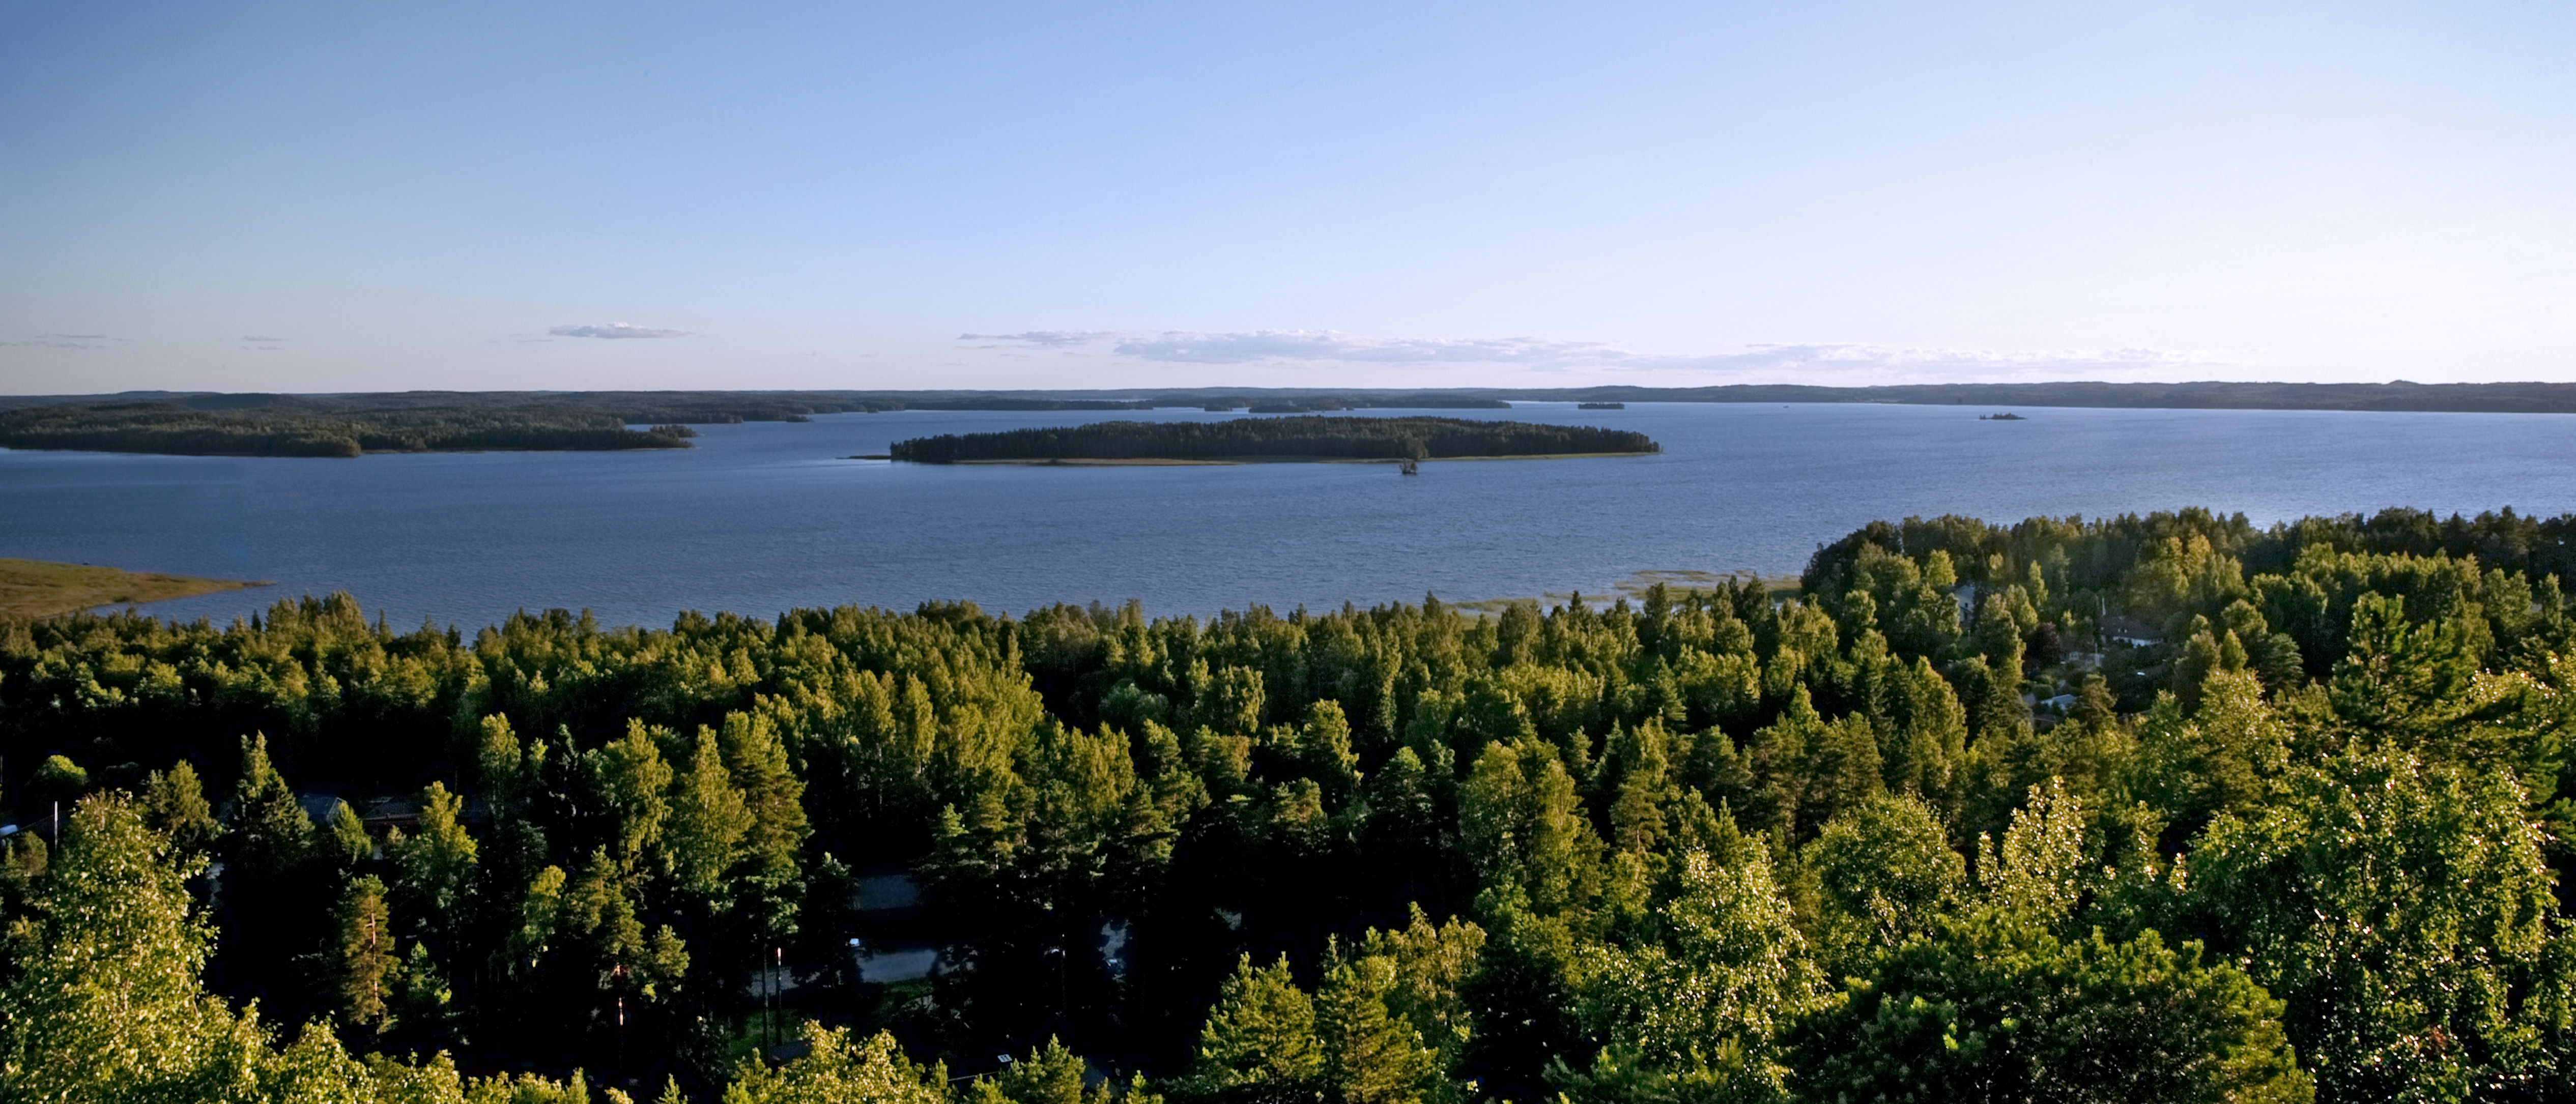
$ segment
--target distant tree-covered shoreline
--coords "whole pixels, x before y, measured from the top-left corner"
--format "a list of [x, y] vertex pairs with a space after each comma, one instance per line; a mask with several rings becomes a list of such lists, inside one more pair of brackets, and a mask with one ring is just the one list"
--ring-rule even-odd
[[0, 448], [78, 450], [189, 455], [297, 457], [354, 457], [371, 452], [471, 451], [594, 451], [690, 447], [686, 438], [696, 435], [684, 425], [666, 424], [638, 431], [605, 414], [516, 415], [434, 410], [313, 414], [260, 411], [196, 411], [165, 404], [124, 404], [98, 407], [46, 407], [0, 412]]
[[1660, 452], [1660, 445], [1640, 433], [1599, 428], [1428, 417], [1340, 417], [1300, 416], [1209, 422], [1111, 422], [911, 439], [892, 445], [892, 459], [928, 463], [1064, 459], [1220, 460], [1257, 458], [1410, 459]]
[[2396, 412], [2576, 413], [2576, 383], [2377, 384], [2063, 382], [1909, 385], [1861, 387], [1755, 384], [1686, 388], [1607, 386], [1563, 389], [1461, 388], [1438, 390], [1259, 388], [1111, 390], [416, 392], [302, 394], [137, 391], [110, 395], [0, 396], [0, 448], [268, 456], [349, 456], [374, 451], [685, 448], [685, 435], [659, 431], [662, 426], [805, 420], [822, 413], [898, 411], [1095, 412], [1173, 408], [1290, 413], [1369, 409], [1509, 409], [1513, 400], [1578, 403], [1867, 404]]

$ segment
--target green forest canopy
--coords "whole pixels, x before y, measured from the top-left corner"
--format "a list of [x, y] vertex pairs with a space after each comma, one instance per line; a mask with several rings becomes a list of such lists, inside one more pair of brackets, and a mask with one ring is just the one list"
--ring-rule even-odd
[[[344, 596], [290, 602], [231, 627], [85, 615], [0, 628], [0, 751], [19, 824], [0, 862], [0, 1100], [655, 1100], [1000, 1104], [1775, 1100], [2552, 1100], [2568, 1093], [2576, 945], [2569, 927], [2567, 749], [2576, 649], [2564, 583], [2576, 560], [2576, 519], [2390, 511], [2261, 527], [2201, 511], [1997, 526], [1959, 517], [1874, 524], [1817, 552], [1794, 599], [1739, 585], [1469, 618], [1440, 603], [1179, 619], [1065, 605], [1002, 618], [965, 604], [682, 617], [666, 630], [602, 626], [560, 610], [478, 630], [393, 632]], [[935, 978], [885, 987], [852, 978], [846, 940], [908, 930], [945, 943]], [[899, 869], [923, 888], [912, 921], [854, 911], [858, 879]], [[772, 960], [803, 981], [766, 1016]], [[359, 815], [404, 796], [398, 827]]]
[[1299, 416], [1237, 419], [1219, 422], [1110, 422], [919, 438], [894, 443], [892, 459], [931, 463], [1053, 459], [1245, 459], [1256, 458], [1417, 459], [1659, 452], [1661, 447], [1641, 433], [1600, 428], [1431, 417], [1341, 417]]

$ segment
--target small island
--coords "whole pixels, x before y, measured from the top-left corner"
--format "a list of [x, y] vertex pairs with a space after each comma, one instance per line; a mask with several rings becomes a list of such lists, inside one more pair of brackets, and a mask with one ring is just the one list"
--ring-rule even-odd
[[1577, 409], [1584, 410], [1625, 410], [1627, 405], [1623, 402], [1608, 401], [1604, 402], [1584, 402], [1578, 404]]
[[1980, 420], [1997, 421], [2010, 421], [2027, 420], [2022, 416], [2015, 413], [2006, 412], [1992, 415], [1980, 415]]
[[0, 558], [0, 619], [38, 619], [104, 606], [150, 602], [266, 585], [267, 583], [190, 577], [151, 572], [133, 572], [111, 567], [30, 560]]
[[1342, 417], [1296, 416], [1209, 422], [1153, 423], [1126, 421], [920, 438], [894, 443], [889, 454], [892, 460], [925, 463], [1205, 464], [1274, 461], [1414, 461], [1432, 459], [1630, 455], [1659, 453], [1661, 446], [1641, 433], [1587, 427], [1429, 417]]

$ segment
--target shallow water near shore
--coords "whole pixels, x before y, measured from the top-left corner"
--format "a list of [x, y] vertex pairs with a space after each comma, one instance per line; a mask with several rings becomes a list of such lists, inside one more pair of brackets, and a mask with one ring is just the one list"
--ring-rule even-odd
[[2543, 516], [2576, 510], [2576, 415], [2022, 409], [2023, 421], [1979, 421], [1993, 409], [1925, 406], [1638, 404], [1613, 412], [1525, 402], [1512, 411], [1386, 411], [1585, 424], [1643, 431], [1664, 445], [1659, 456], [1427, 463], [1410, 479], [1386, 464], [927, 466], [843, 459], [909, 437], [1130, 418], [1205, 420], [1229, 417], [1192, 410], [1096, 413], [912, 412], [818, 416], [813, 422], [703, 426], [695, 449], [668, 452], [375, 455], [352, 460], [220, 458], [0, 451], [0, 555], [279, 583], [152, 605], [156, 615], [227, 620], [298, 594], [346, 590], [403, 629], [428, 620], [472, 629], [522, 609], [590, 609], [605, 623], [665, 624], [682, 609], [771, 616], [784, 608], [856, 604], [908, 609], [926, 600], [964, 599], [1013, 614], [1056, 602], [1139, 600], [1156, 615], [1419, 600], [1427, 591], [1454, 601], [1610, 589], [1644, 571], [1796, 573], [1816, 547], [1874, 519], [1954, 513], [2007, 522], [2038, 514], [2095, 516], [2202, 505], [2259, 522], [2399, 506], [2470, 513], [2507, 506]]

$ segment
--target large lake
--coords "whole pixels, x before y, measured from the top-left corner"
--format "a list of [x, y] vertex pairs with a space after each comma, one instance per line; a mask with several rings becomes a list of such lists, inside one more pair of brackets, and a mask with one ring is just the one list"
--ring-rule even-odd
[[903, 412], [702, 428], [695, 450], [666, 452], [383, 455], [352, 460], [203, 458], [0, 450], [0, 555], [278, 582], [278, 587], [155, 604], [163, 616], [231, 618], [299, 594], [347, 590], [403, 627], [427, 620], [473, 628], [522, 609], [590, 608], [605, 622], [665, 624], [682, 609], [769, 615], [786, 608], [854, 603], [908, 609], [927, 599], [965, 599], [1014, 613], [1050, 603], [1140, 599], [1154, 614], [1419, 600], [1427, 591], [1454, 600], [1606, 590], [1644, 570], [1797, 572], [1815, 548], [1873, 519], [1957, 513], [2006, 522], [2037, 514], [2093, 516], [2200, 505], [2271, 521], [2404, 505], [2442, 511], [2576, 512], [2576, 415], [2037, 409], [2020, 422], [1979, 421], [1977, 407], [1642, 404], [1617, 412], [1527, 403], [1474, 416], [1633, 427], [1662, 442], [1662, 456], [1427, 464], [1417, 479], [1369, 463], [1130, 468], [900, 465], [839, 459], [913, 436], [1122, 418], [1214, 419], [1201, 411], [1099, 414]]

